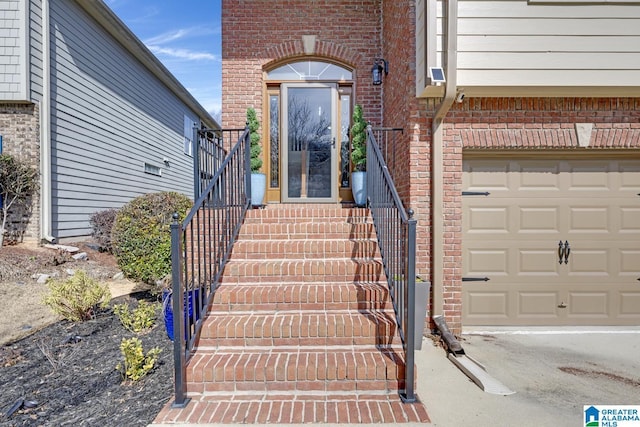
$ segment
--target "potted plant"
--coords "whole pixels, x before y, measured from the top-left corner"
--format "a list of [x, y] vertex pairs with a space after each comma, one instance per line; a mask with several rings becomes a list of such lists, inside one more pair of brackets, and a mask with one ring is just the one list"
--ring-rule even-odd
[[352, 116], [353, 124], [351, 129], [352, 145], [351, 158], [353, 167], [353, 171], [351, 177], [351, 185], [354, 201], [357, 206], [365, 206], [367, 198], [366, 187], [366, 156], [367, 124], [363, 117], [362, 106], [356, 105]]
[[262, 149], [260, 143], [260, 135], [258, 131], [260, 124], [257, 118], [256, 110], [251, 107], [247, 109], [247, 121], [250, 133], [250, 158], [251, 180], [251, 202], [252, 206], [262, 206], [264, 197], [266, 190], [266, 174], [260, 172], [263, 162], [261, 158], [261, 153]]

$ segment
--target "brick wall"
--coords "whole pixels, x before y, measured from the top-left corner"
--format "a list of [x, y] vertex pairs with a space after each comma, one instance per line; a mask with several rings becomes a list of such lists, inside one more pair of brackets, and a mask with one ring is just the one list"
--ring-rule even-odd
[[[38, 106], [33, 104], [6, 104], [0, 104], [0, 134], [3, 138], [2, 143], [4, 154], [9, 154], [25, 161], [39, 171], [40, 159], [39, 148], [40, 142], [39, 113]], [[26, 241], [39, 241], [39, 218], [40, 210], [38, 194], [32, 200], [30, 213], [14, 212], [10, 216], [11, 223], [7, 228], [14, 231], [20, 231], [22, 222], [26, 221], [26, 228], [22, 237]], [[6, 236], [7, 241], [11, 240], [10, 236]]]
[[316, 48], [313, 57], [336, 60], [355, 69], [356, 102], [362, 104], [366, 120], [376, 124], [381, 123], [381, 87], [372, 85], [370, 72], [374, 58], [381, 56], [380, 39], [380, 0], [280, 0], [275, 7], [273, 0], [222, 0], [222, 98], [223, 106], [222, 127], [244, 127], [247, 107], [253, 106], [261, 119], [262, 114], [264, 82], [262, 72], [278, 62], [308, 57], [303, 50], [302, 35], [316, 35]]

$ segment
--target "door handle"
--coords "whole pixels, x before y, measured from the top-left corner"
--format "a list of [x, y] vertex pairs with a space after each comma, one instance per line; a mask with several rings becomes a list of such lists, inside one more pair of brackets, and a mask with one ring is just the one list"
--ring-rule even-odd
[[564, 251], [563, 242], [561, 241], [559, 241], [558, 248], [558, 252], [559, 264], [561, 264], [563, 263]]
[[567, 264], [568, 264], [568, 260], [570, 255], [571, 249], [568, 241], [565, 241], [564, 248], [564, 263]]

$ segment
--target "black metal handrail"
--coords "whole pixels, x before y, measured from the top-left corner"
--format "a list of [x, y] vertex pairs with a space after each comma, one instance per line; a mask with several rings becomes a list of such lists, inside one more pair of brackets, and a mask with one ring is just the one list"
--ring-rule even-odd
[[[175, 392], [174, 407], [185, 407], [189, 400], [186, 395], [186, 364], [192, 352], [195, 342], [212, 299], [250, 203], [250, 148], [249, 129], [220, 131], [220, 137], [238, 138], [237, 142], [215, 172], [207, 178], [208, 184], [183, 222], [179, 222], [176, 214], [171, 227], [172, 281], [172, 302], [174, 346]], [[198, 139], [208, 139], [212, 130], [204, 129], [197, 132]], [[195, 191], [199, 188], [199, 182]]]
[[[414, 211], [405, 209], [393, 182], [386, 163], [372, 129], [370, 125], [367, 129], [367, 197], [374, 224], [398, 326], [403, 345], [405, 364], [405, 388], [401, 393], [402, 400], [407, 403], [416, 402], [414, 377], [415, 365], [415, 293], [416, 225], [417, 221], [412, 218]], [[398, 129], [387, 129], [392, 132]], [[375, 132], [386, 131], [379, 129]]]

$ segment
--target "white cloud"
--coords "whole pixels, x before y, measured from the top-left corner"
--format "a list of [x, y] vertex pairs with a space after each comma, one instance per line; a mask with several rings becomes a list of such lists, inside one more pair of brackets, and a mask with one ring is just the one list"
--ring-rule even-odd
[[203, 52], [193, 51], [186, 49], [163, 47], [155, 45], [148, 45], [148, 47], [154, 54], [159, 55], [165, 55], [181, 59], [192, 60], [209, 60], [213, 61], [217, 60], [216, 55], [208, 52]]
[[144, 41], [145, 44], [150, 45], [154, 45], [163, 44], [183, 38], [193, 31], [189, 29], [180, 29], [173, 31], [164, 33], [154, 37], [152, 37]]

